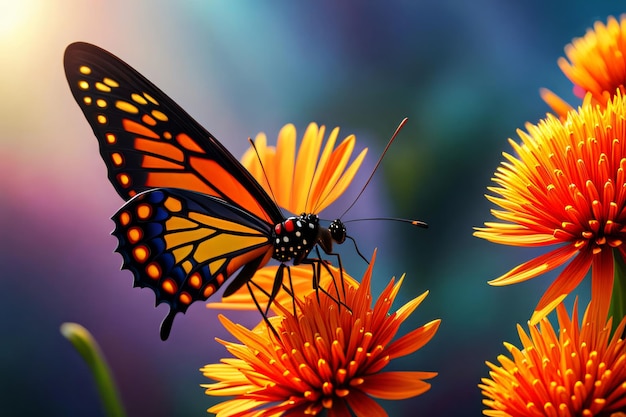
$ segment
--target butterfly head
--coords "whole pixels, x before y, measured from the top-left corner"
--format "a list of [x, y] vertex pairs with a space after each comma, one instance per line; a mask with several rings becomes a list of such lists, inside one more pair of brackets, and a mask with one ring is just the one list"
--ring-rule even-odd
[[333, 241], [341, 245], [346, 239], [347, 235], [347, 231], [345, 226], [343, 222], [339, 219], [334, 219], [331, 223], [328, 228]]

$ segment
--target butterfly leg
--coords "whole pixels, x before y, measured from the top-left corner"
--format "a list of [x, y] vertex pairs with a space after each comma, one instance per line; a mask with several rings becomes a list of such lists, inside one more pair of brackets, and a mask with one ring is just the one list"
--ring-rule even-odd
[[[315, 289], [317, 298], [319, 303], [319, 292], [321, 292], [332, 300], [338, 304], [338, 306], [343, 306], [349, 310], [349, 307], [342, 301], [336, 281], [332, 271], [328, 266], [325, 260], [318, 258], [304, 258], [301, 263], [306, 264], [310, 264], [313, 269], [313, 288]], [[320, 285], [321, 269], [323, 266], [332, 278], [333, 282], [337, 295], [336, 297], [330, 293], [324, 288]], [[340, 268], [340, 273], [342, 272]]]
[[[277, 340], [280, 340], [280, 336], [267, 317], [267, 313], [269, 309], [269, 306], [274, 299], [268, 299], [268, 306], [264, 309], [262, 308], [255, 295], [251, 285], [255, 285], [258, 289], [259, 288], [256, 284], [252, 283], [249, 279], [246, 284], [251, 297], [257, 309], [261, 314], [267, 326], [274, 334]], [[269, 298], [270, 294], [262, 290]]]

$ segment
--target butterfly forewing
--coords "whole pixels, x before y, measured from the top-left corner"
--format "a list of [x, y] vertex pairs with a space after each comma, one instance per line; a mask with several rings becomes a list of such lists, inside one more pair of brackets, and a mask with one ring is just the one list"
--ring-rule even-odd
[[109, 178], [118, 193], [126, 200], [145, 190], [160, 187], [181, 188], [219, 197], [273, 224], [280, 222], [283, 218], [277, 206], [248, 172], [226, 148], [179, 106], [152, 83], [117, 57], [94, 45], [79, 42], [69, 45], [65, 53], [64, 63], [66, 75], [71, 91], [91, 126], [98, 140], [101, 154], [107, 167]]
[[205, 300], [215, 292], [231, 274], [243, 266], [252, 263], [259, 266], [267, 262], [271, 256], [273, 247], [269, 240], [271, 233], [270, 226], [256, 217], [218, 198], [180, 189], [155, 189], [141, 193], [127, 202], [113, 217], [117, 227], [113, 233], [119, 239], [118, 251], [124, 258], [124, 267], [133, 273], [136, 286], [151, 288], [155, 292], [157, 305], [165, 301], [170, 306], [169, 323], [177, 312], [185, 312], [191, 303], [198, 300]]

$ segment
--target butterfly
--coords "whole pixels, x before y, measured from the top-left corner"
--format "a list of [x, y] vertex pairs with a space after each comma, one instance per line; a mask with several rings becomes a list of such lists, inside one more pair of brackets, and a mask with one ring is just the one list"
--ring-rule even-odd
[[[282, 263], [291, 261], [295, 264], [317, 261], [306, 257], [316, 245], [331, 255], [333, 242], [342, 243], [346, 238], [346, 228], [340, 220], [332, 221], [328, 228], [321, 226], [317, 215], [311, 213], [285, 218], [278, 206], [234, 156], [210, 133], [156, 86], [122, 60], [103, 49], [87, 43], [77, 42], [66, 47], [64, 58], [65, 73], [71, 91], [98, 140], [100, 153], [108, 171], [108, 178], [125, 203], [113, 217], [115, 229], [112, 233], [118, 240], [117, 250], [123, 257], [122, 268], [132, 271], [135, 286], [150, 288], [156, 295], [156, 305], [166, 302], [170, 309], [160, 328], [161, 339], [168, 339], [176, 313], [184, 313], [193, 302], [207, 299], [239, 270], [224, 291], [226, 297], [250, 282], [255, 272], [273, 258]], [[282, 282], [282, 273], [277, 275], [271, 295], [277, 292]]]

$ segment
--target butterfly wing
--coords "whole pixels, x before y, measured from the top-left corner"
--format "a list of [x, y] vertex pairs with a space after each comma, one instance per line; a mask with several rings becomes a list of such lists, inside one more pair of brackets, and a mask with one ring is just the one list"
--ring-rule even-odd
[[184, 313], [195, 300], [207, 300], [237, 269], [246, 266], [240, 273], [251, 275], [270, 259], [273, 249], [270, 239], [271, 233], [270, 225], [253, 215], [217, 198], [186, 190], [158, 188], [141, 193], [127, 202], [113, 217], [117, 227], [113, 233], [119, 240], [117, 251], [124, 257], [123, 267], [133, 273], [135, 286], [151, 288], [155, 292], [157, 305], [164, 302], [170, 306], [170, 310], [161, 327], [161, 337], [166, 340], [174, 317], [179, 312]]
[[185, 189], [219, 197], [227, 202], [252, 213], [272, 224], [276, 224], [283, 220], [280, 210], [274, 202], [251, 175], [222, 144], [162, 91], [130, 66], [112, 54], [94, 45], [78, 42], [67, 46], [64, 58], [65, 73], [73, 95], [92, 128], [99, 142], [100, 153], [107, 167], [109, 179], [122, 199], [127, 200], [145, 190], [162, 187]]

